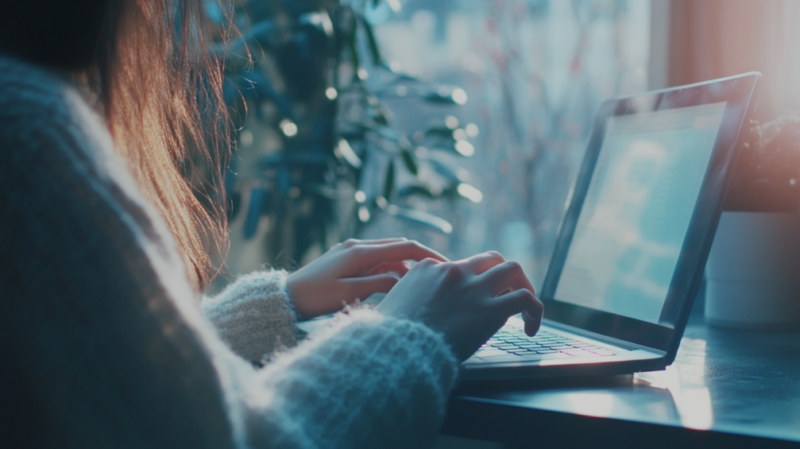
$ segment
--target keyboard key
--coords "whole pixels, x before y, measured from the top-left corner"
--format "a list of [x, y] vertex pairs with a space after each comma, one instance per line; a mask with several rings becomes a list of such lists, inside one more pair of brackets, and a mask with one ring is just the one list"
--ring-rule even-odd
[[525, 354], [530, 352], [529, 350], [523, 349], [515, 349], [517, 350], [512, 350], [506, 351], [512, 354]]

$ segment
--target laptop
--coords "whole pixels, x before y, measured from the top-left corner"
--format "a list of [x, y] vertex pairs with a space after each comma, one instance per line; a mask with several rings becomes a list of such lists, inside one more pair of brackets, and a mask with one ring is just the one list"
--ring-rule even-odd
[[733, 77], [609, 100], [599, 107], [578, 178], [571, 194], [543, 286], [538, 295], [545, 307], [543, 325], [536, 337], [526, 337], [521, 317], [511, 317], [503, 328], [462, 365], [461, 382], [466, 382], [580, 375], [611, 375], [663, 369], [674, 361], [699, 285], [721, 212], [724, 194], [736, 156], [740, 132], [755, 103], [760, 73], [751, 73]]

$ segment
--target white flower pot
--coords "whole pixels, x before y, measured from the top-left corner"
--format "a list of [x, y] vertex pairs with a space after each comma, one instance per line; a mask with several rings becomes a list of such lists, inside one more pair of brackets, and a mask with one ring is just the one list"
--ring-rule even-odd
[[779, 329], [800, 327], [800, 213], [723, 212], [706, 266], [706, 293], [705, 316], [708, 323], [716, 326], [753, 329]]

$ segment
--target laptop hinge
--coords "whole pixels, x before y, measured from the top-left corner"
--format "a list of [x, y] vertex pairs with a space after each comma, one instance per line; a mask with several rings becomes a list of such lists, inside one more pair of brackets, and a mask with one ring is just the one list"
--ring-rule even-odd
[[662, 357], [666, 355], [666, 351], [661, 350], [622, 340], [611, 337], [590, 331], [566, 324], [547, 319], [543, 319], [543, 324], [558, 329], [600, 341], [629, 350], [642, 350], [656, 354]]

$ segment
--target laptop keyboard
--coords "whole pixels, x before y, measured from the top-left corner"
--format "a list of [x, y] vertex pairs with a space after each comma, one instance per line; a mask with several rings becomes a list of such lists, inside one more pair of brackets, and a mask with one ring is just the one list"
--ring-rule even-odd
[[527, 356], [537, 354], [554, 354], [561, 353], [571, 356], [609, 356], [615, 353], [601, 346], [559, 335], [543, 329], [533, 337], [528, 337], [522, 328], [511, 326], [504, 326], [479, 349], [479, 351], [492, 349], [504, 351], [507, 353], [522, 356]]

